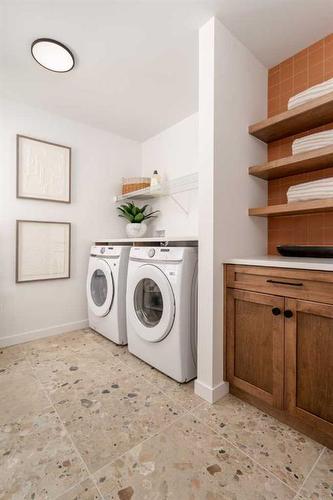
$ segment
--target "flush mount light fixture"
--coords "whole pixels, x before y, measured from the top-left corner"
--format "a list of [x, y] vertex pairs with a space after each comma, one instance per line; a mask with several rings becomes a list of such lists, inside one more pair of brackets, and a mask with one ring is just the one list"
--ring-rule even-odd
[[74, 56], [70, 50], [63, 44], [55, 40], [47, 38], [41, 38], [34, 41], [31, 46], [31, 53], [34, 59], [44, 68], [54, 72], [64, 73], [73, 69], [75, 64]]

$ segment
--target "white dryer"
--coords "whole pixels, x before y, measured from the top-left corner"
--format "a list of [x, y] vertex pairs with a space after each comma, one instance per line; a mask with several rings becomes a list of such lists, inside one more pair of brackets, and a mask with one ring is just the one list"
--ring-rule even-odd
[[180, 382], [186, 382], [196, 377], [197, 325], [197, 267], [198, 253], [196, 247], [133, 247], [130, 253], [127, 286], [127, 322], [128, 348], [130, 352], [167, 375]]
[[127, 344], [126, 323], [126, 288], [128, 259], [130, 250], [130, 246], [92, 246], [90, 254], [86, 289], [87, 289], [88, 310], [89, 326], [96, 331], [118, 344]]

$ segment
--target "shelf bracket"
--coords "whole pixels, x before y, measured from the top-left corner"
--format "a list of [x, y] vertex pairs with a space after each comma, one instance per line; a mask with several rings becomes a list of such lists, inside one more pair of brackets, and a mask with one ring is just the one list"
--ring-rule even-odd
[[170, 197], [178, 206], [186, 215], [189, 215], [189, 211], [176, 199], [174, 195], [170, 194]]

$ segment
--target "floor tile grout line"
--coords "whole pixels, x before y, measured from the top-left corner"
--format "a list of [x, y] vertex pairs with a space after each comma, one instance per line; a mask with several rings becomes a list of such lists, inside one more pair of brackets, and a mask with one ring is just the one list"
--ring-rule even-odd
[[[199, 402], [195, 407], [189, 409], [185, 407], [162, 389], [158, 384], [144, 378], [144, 374], [139, 370], [139, 375], [144, 379], [147, 384], [159, 389], [162, 394], [181, 407], [184, 413], [171, 423], [160, 429], [154, 434], [138, 443], [134, 446], [115, 459], [106, 464], [95, 472], [94, 474], [96, 474], [104, 468], [110, 465], [119, 458], [121, 458], [135, 448], [152, 439], [162, 433], [181, 419], [187, 416], [193, 417], [199, 420], [201, 424], [208, 428], [234, 448], [240, 452], [261, 469], [265, 471], [269, 476], [277, 480], [287, 488], [289, 489], [291, 493], [296, 493], [296, 490], [282, 480], [263, 465], [258, 462], [252, 457], [246, 453], [234, 442], [225, 438], [218, 431], [198, 417], [193, 412], [208, 402], [204, 401]], [[137, 373], [134, 368], [126, 364], [126, 362], [120, 359], [120, 364], [133, 373]]]
[[[167, 393], [155, 382], [153, 382], [144, 378], [144, 374], [140, 371], [139, 371], [138, 375], [143, 378], [144, 381], [148, 384], [156, 388], [158, 388], [161, 393], [165, 396], [171, 400], [181, 408], [186, 411], [190, 411], [191, 409], [186, 408], [183, 404], [175, 399]], [[120, 360], [121, 363], [133, 373], [137, 373], [134, 368], [131, 367], [127, 365], [126, 364], [123, 360]], [[206, 401], [201, 401], [193, 408], [195, 409], [196, 408], [205, 402]], [[149, 365], [147, 364], [147, 366], [151, 366]], [[175, 383], [177, 383], [176, 380]]]
[[[54, 405], [42, 383], [36, 374], [35, 377], [41, 386], [57, 415], [76, 452], [81, 459], [85, 467], [99, 494], [103, 497], [100, 491], [93, 475], [95, 475], [105, 467], [111, 464], [117, 459], [122, 457], [138, 446], [139, 446], [162, 433], [177, 422], [186, 416], [190, 416], [199, 420], [201, 424], [207, 427], [217, 435], [244, 455], [260, 468], [270, 475], [272, 477], [276, 479], [286, 487], [293, 493], [295, 493], [294, 499], [296, 499], [308, 478], [314, 469], [325, 450], [325, 448], [323, 448], [299, 489], [296, 491], [263, 465], [258, 462], [243, 450], [234, 442], [222, 436], [219, 430], [214, 428], [192, 413], [207, 402], [202, 401], [192, 408], [187, 408], [181, 403], [165, 392], [157, 383], [150, 380], [147, 380], [140, 369], [138, 375], [148, 384], [156, 389], [156, 388], [165, 396], [176, 404], [184, 412], [179, 417], [169, 424], [162, 428], [152, 435], [141, 441], [118, 457], [104, 465], [102, 467], [92, 474], [81, 455], [78, 451], [69, 433], [65, 427]], [[117, 358], [118, 363], [114, 366], [122, 366], [129, 370], [129, 372], [137, 374], [134, 368], [130, 366], [116, 354], [111, 351], [112, 358]], [[35, 373], [35, 367], [33, 367], [31, 362], [26, 353], [24, 353], [24, 357], [29, 363]], [[82, 482], [82, 480], [71, 487], [65, 491], [69, 491]], [[95, 343], [99, 346], [99, 341]], [[80, 354], [74, 352], [74, 354]]]
[[[101, 495], [98, 489], [90, 476], [88, 478], [84, 479], [83, 480], [76, 483], [67, 489], [59, 495], [58, 495], [51, 500], [57, 500], [61, 499], [62, 496], [65, 495], [73, 490], [78, 486], [84, 482], [91, 479], [93, 486], [95, 486], [99, 494]], [[104, 498], [102, 497], [101, 497], [102, 499]], [[76, 496], [75, 498], [77, 498]]]
[[[98, 492], [102, 500], [104, 500], [104, 496], [101, 493], [98, 487], [94, 482], [90, 471], [86, 463], [81, 454], [78, 450], [75, 444], [71, 435], [65, 426], [63, 421], [59, 414], [46, 389], [39, 378], [37, 374], [35, 374], [36, 381], [38, 382], [45, 395], [50, 403], [51, 406], [55, 412], [64, 431], [77, 455], [80, 459], [85, 468], [88, 475], [87, 480], [88, 477], [92, 480], [95, 485]], [[54, 500], [62, 496], [67, 490], [54, 498]], [[81, 483], [84, 479], [72, 486], [74, 487]], [[30, 360], [28, 361], [33, 371], [33, 366]]]
[[[201, 400], [193, 409], [188, 409], [179, 402], [173, 398], [164, 391], [160, 387], [157, 383], [145, 379], [143, 374], [140, 370], [138, 374], [148, 385], [158, 389], [164, 396], [178, 406], [183, 412], [183, 413], [172, 422], [161, 428], [155, 433], [149, 436], [124, 452], [123, 454], [107, 463], [93, 473], [92, 480], [98, 489], [97, 482], [94, 476], [105, 467], [110, 465], [117, 460], [121, 458], [135, 448], [152, 439], [156, 437], [160, 434], [164, 432], [170, 427], [183, 418], [189, 415], [191, 410], [198, 408], [206, 402]], [[122, 366], [127, 369], [128, 369], [130, 373], [137, 374], [134, 368], [128, 365], [118, 356], [111, 352], [114, 358], [118, 358], [118, 363], [120, 363], [115, 366]], [[128, 348], [124, 346], [124, 348]]]
[[[185, 411], [189, 410], [179, 402], [164, 391], [154, 382], [145, 379], [143, 374], [140, 371], [139, 376], [148, 384], [156, 388], [165, 396], [179, 406], [179, 408]], [[113, 359], [114, 357], [116, 362], [114, 366], [109, 368], [125, 367], [132, 373], [136, 373], [134, 369], [126, 364], [123, 360], [121, 360], [118, 356], [111, 352]], [[32, 365], [32, 364], [29, 359], [29, 364], [31, 365], [32, 369], [35, 373], [36, 367]], [[199, 402], [200, 403], [194, 407], [196, 408], [204, 402]], [[74, 352], [72, 353], [79, 356], [79, 353]], [[99, 342], [95, 344], [99, 345]]]
[[[80, 459], [84, 466], [88, 475], [87, 480], [88, 476], [93, 482], [93, 484], [95, 484], [93, 480], [92, 475], [85, 461], [82, 456], [82, 455], [77, 448], [70, 433], [66, 427], [54, 404], [48, 394], [42, 383], [37, 376], [36, 377], [44, 391], [51, 404], [51, 405], [57, 416], [60, 422], [62, 427], [71, 443], [72, 446], [74, 450]], [[95, 486], [98, 492], [103, 500], [104, 500], [104, 498], [96, 484]], [[55, 500], [60, 497], [63, 493], [54, 498], [54, 500]], [[79, 482], [72, 486], [74, 486], [80, 484], [80, 482]]]
[[313, 465], [310, 469], [304, 480], [298, 490], [293, 500], [297, 499], [297, 498], [300, 494], [305, 484], [314, 470], [322, 456], [325, 453], [326, 447], [323, 447], [323, 448], [319, 454]]
[[[158, 384], [144, 378], [144, 372], [143, 374], [140, 369], [138, 375], [148, 384], [156, 389], [157, 388], [161, 393], [180, 407], [184, 413], [171, 423], [161, 429], [151, 436], [141, 441], [118, 457], [120, 458], [137, 446], [157, 436], [180, 419], [188, 415], [197, 418], [201, 423], [223, 439], [226, 442], [238, 450], [261, 469], [280, 482], [292, 492], [297, 494], [296, 491], [268, 469], [242, 450], [237, 444], [221, 435], [219, 431], [208, 424], [202, 421], [202, 419], [197, 417], [193, 412], [206, 403], [206, 401], [201, 402], [193, 408], [188, 409], [179, 402], [171, 397], [166, 392], [162, 390]], [[111, 353], [114, 358], [118, 358], [118, 366], [122, 366], [129, 370], [130, 373], [137, 374], [134, 368], [130, 366], [118, 356], [111, 352]], [[103, 466], [100, 470], [114, 462], [116, 458]], [[123, 347], [129, 352], [127, 347]], [[95, 485], [97, 486], [92, 476]], [[86, 469], [90, 472], [89, 468]], [[97, 470], [94, 474], [98, 472]]]
[[[323, 447], [307, 475], [306, 476], [302, 484], [298, 489], [294, 489], [282, 480], [272, 472], [259, 462], [250, 455], [246, 453], [243, 449], [239, 447], [237, 443], [221, 435], [219, 429], [215, 429], [214, 426], [202, 421], [202, 420], [193, 413], [193, 416], [200, 419], [200, 421], [212, 430], [219, 434], [224, 440], [238, 449], [255, 463], [272, 475], [294, 492], [296, 493], [296, 498], [302, 488], [310, 475], [317, 464], [322, 455], [327, 448], [316, 441], [312, 440], [317, 444]], [[196, 410], [196, 408], [193, 409]]]
[[[86, 469], [90, 479], [91, 479], [102, 499], [104, 498], [99, 488], [94, 476], [100, 470], [109, 465], [130, 451], [134, 448], [155, 437], [166, 430], [181, 419], [190, 414], [190, 410], [186, 409], [179, 403], [168, 395], [153, 382], [144, 379], [143, 375], [140, 371], [139, 376], [143, 378], [147, 383], [155, 388], [157, 387], [159, 390], [165, 397], [179, 406], [183, 413], [172, 422], [161, 428], [157, 432], [136, 444], [121, 455], [115, 459], [109, 462], [93, 473], [92, 473], [79, 452], [69, 432], [66, 428], [47, 390], [39, 378], [35, 368], [29, 358], [28, 360], [29, 364], [33, 370], [35, 379], [37, 380], [60, 421], [63, 428], [70, 440], [74, 449], [80, 458]], [[129, 369], [130, 373], [136, 373], [133, 367], [127, 366], [125, 362], [118, 358], [117, 360], [118, 362], [114, 367], [122, 365]], [[195, 409], [204, 404], [204, 400], [195, 407]], [[81, 483], [79, 481], [69, 489], [73, 488]], [[65, 493], [63, 493], [54, 499], [55, 500]], [[112, 352], [113, 358], [117, 358]]]
[[[260, 469], [264, 471], [271, 477], [275, 479], [285, 487], [289, 489], [292, 494], [294, 494], [297, 492], [272, 472], [264, 466], [248, 455], [233, 442], [227, 439], [223, 436], [217, 430], [213, 428], [208, 424], [202, 421], [202, 419], [193, 414], [191, 410], [186, 410], [184, 414], [180, 416], [171, 423], [161, 429], [154, 434], [141, 441], [118, 457], [112, 460], [103, 466], [94, 473], [95, 476], [100, 472], [106, 467], [110, 466], [110, 465], [130, 452], [137, 447], [153, 439], [159, 435], [163, 433], [168, 429], [174, 425], [179, 421], [189, 416], [199, 421], [203, 426], [207, 428], [224, 441], [240, 452], [245, 456], [252, 462]], [[198, 405], [201, 406], [206, 402], [204, 401]], [[93, 477], [93, 481], [96, 483], [97, 480]]]
[[134, 449], [137, 447], [142, 445], [150, 440], [154, 439], [155, 438], [159, 435], [163, 433], [182, 419], [188, 416], [187, 412], [183, 413], [185, 414], [180, 415], [170, 423], [160, 429], [155, 433], [139, 442], [129, 449], [120, 455], [104, 465], [95, 471], [93, 474], [96, 475], [106, 467], [110, 466], [111, 464], [120, 459], [128, 453], [129, 453]]
[[[191, 409], [186, 408], [183, 404], [175, 399], [163, 390], [156, 382], [152, 382], [151, 380], [147, 380], [144, 376], [144, 373], [141, 372], [141, 369], [138, 369], [139, 371], [138, 375], [143, 378], [145, 382], [156, 388], [157, 387], [161, 393], [162, 393], [176, 404], [186, 411], [190, 411]], [[126, 364], [124, 360], [123, 361], [119, 355], [120, 354], [116, 354], [111, 351], [111, 353], [114, 358], [118, 358], [119, 362], [119, 364], [121, 364], [125, 367], [131, 372], [137, 374], [137, 373], [134, 368]], [[147, 366], [151, 366], [147, 363], [146, 363], [130, 353], [127, 345], [123, 345], [125, 346], [120, 346], [124, 349], [126, 349], [129, 354], [135, 359], [137, 359], [142, 362]], [[193, 409], [197, 408], [199, 406], [205, 402], [206, 401], [200, 401]], [[163, 374], [161, 374], [166, 377], [168, 376]], [[98, 342], [95, 343], [99, 344]], [[176, 380], [175, 383], [177, 383]]]
[[[206, 402], [201, 400], [195, 407], [191, 409], [187, 409], [176, 400], [171, 397], [166, 393], [155, 383], [149, 380], [146, 380], [141, 372], [139, 372], [139, 376], [143, 378], [146, 383], [156, 388], [165, 396], [179, 406], [183, 413], [172, 422], [161, 428], [155, 433], [141, 441], [126, 451], [118, 457], [105, 464], [101, 468], [94, 472], [94, 476], [98, 474], [98, 472], [102, 470], [106, 467], [111, 465], [112, 463], [121, 458], [135, 448], [152, 439], [156, 437], [165, 431], [183, 418], [189, 416], [193, 416], [191, 413], [192, 409], [197, 409]], [[137, 372], [131, 367], [127, 365], [124, 361], [119, 358], [119, 362], [132, 373], [136, 374]], [[112, 353], [114, 357], [118, 356]]]
[[264, 466], [251, 456], [244, 452], [237, 444], [237, 443], [224, 437], [220, 432], [220, 431], [216, 429], [211, 425], [202, 420], [202, 419], [194, 414], [191, 415], [198, 419], [201, 423], [202, 424], [208, 428], [220, 437], [230, 445], [235, 448], [249, 459], [261, 469], [262, 469], [271, 476], [276, 479], [286, 487], [293, 493], [296, 493], [297, 490], [294, 489], [277, 476], [271, 471]]
[[[37, 374], [38, 372], [38, 367], [33, 364], [29, 357], [26, 359], [29, 363], [32, 369], [35, 378], [38, 378], [43, 387], [47, 392], [48, 394], [48, 389], [45, 388], [43, 383], [39, 378]], [[66, 351], [66, 355], [71, 354], [79, 361], [80, 359], [80, 353], [75, 351], [69, 350], [70, 351]], [[108, 367], [111, 369], [116, 368], [120, 366], [120, 360], [116, 359], [114, 365]], [[47, 362], [51, 363], [55, 360], [51, 359], [47, 359], [49, 360], [43, 360], [39, 361], [39, 363], [43, 363]], [[50, 397], [47, 398], [51, 400], [52, 404], [54, 404], [51, 399]]]
[[[179, 421], [184, 418], [188, 416], [194, 417], [193, 416], [189, 410], [184, 410], [184, 414], [180, 415], [172, 422], [161, 428], [155, 433], [139, 442], [116, 458], [107, 463], [93, 473], [95, 477], [95, 475], [96, 475], [106, 467], [110, 466], [113, 463], [117, 460], [120, 459], [128, 453], [129, 453], [134, 449], [139, 446], [140, 446], [146, 442], [155, 438], [159, 435], [163, 433]], [[205, 403], [203, 402], [198, 405], [200, 406]], [[96, 484], [95, 480], [93, 477], [93, 480]]]

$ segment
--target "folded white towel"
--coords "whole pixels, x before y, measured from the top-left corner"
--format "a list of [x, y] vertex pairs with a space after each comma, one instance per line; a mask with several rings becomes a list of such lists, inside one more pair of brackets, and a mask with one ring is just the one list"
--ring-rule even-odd
[[331, 92], [333, 92], [333, 78], [311, 87], [291, 97], [288, 101], [288, 109], [291, 109], [295, 107], [310, 101], [316, 98]]
[[333, 145], [333, 129], [313, 134], [294, 140], [292, 144], [292, 155], [304, 152], [319, 148], [327, 147], [328, 146]]
[[287, 194], [288, 203], [299, 201], [306, 201], [322, 199], [333, 198], [333, 177], [329, 178], [321, 179], [320, 180], [308, 182], [292, 186], [288, 189]]
[[303, 136], [295, 140], [295, 142], [299, 143], [306, 142], [311, 139], [312, 140], [316, 140], [322, 138], [332, 138], [333, 136], [333, 129], [328, 129], [330, 130], [326, 130], [319, 132], [310, 134], [310, 135]]

